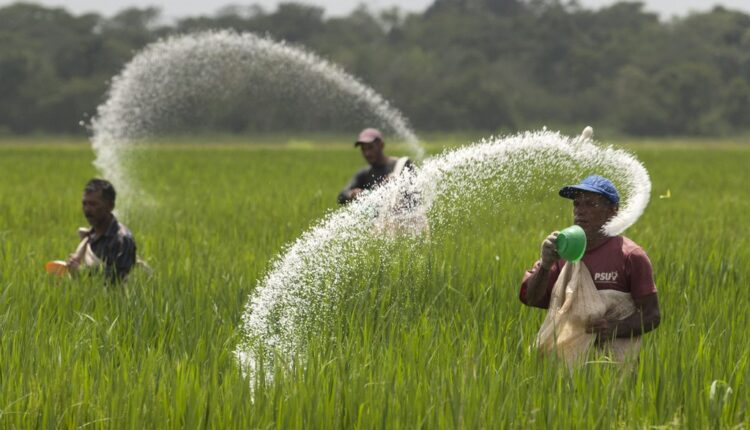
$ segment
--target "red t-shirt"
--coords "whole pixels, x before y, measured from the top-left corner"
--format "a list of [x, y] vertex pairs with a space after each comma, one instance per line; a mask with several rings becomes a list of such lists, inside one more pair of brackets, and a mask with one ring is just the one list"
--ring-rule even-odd
[[[616, 236], [609, 239], [597, 247], [587, 251], [582, 259], [589, 271], [598, 290], [611, 289], [630, 293], [634, 299], [657, 293], [653, 277], [651, 262], [643, 249], [633, 241], [623, 236]], [[554, 285], [566, 261], [561, 259], [555, 262], [550, 270], [547, 292], [543, 308], [548, 308]], [[526, 291], [528, 279], [538, 270], [541, 264], [541, 259], [535, 263], [533, 268], [525, 273], [520, 292], [520, 300], [526, 304]]]

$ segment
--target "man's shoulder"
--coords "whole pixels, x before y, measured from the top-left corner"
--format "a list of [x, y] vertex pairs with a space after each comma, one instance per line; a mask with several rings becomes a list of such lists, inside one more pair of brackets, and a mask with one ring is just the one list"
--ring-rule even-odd
[[642, 247], [632, 240], [622, 235], [618, 235], [610, 238], [606, 242], [596, 249], [595, 253], [599, 255], [607, 255], [612, 256], [616, 254], [620, 255], [625, 258], [635, 254], [641, 254], [645, 255], [645, 252]]
[[394, 156], [389, 156], [389, 164], [392, 165], [399, 164], [397, 163], [402, 162], [408, 165], [412, 164], [412, 160], [407, 156], [398, 157]]
[[409, 169], [413, 168], [413, 164], [409, 157], [403, 156], [405, 157], [389, 157], [389, 160], [387, 164], [387, 170], [389, 173], [396, 172], [401, 173], [405, 169]]
[[635, 257], [643, 257], [648, 258], [647, 254], [644, 248], [631, 239], [624, 236], [620, 236], [622, 239], [621, 249], [623, 254], [626, 258]]
[[365, 166], [356, 171], [355, 176], [356, 177], [360, 177], [368, 175], [371, 172], [372, 168], [372, 167], [368, 165], [369, 166]]
[[641, 246], [631, 239], [625, 236], [620, 235], [622, 242], [621, 246], [624, 252], [629, 253], [635, 250], [640, 250], [644, 249]]
[[115, 220], [116, 224], [116, 231], [115, 236], [118, 240], [122, 241], [131, 242], [135, 243], [134, 237], [132, 233], [129, 228], [118, 220]]

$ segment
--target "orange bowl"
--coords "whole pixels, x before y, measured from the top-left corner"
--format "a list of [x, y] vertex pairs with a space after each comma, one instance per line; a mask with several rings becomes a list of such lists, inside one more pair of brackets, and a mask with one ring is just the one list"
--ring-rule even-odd
[[47, 273], [52, 274], [57, 276], [61, 276], [65, 275], [68, 271], [67, 265], [65, 261], [59, 260], [50, 261], [45, 264], [45, 269]]

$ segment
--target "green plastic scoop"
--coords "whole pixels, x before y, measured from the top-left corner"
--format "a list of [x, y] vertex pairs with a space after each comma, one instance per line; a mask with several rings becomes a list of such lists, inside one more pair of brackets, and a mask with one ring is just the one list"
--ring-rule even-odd
[[585, 252], [587, 242], [584, 230], [579, 225], [573, 225], [560, 231], [556, 240], [556, 245], [558, 253], [565, 260], [572, 262], [577, 262], [582, 258]]

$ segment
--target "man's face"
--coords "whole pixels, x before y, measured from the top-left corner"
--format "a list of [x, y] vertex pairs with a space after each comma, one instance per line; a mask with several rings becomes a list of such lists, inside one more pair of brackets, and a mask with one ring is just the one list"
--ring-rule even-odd
[[617, 205], [613, 204], [605, 197], [599, 194], [591, 192], [581, 191], [574, 194], [573, 205], [574, 223], [582, 227], [589, 237], [599, 233], [603, 225], [613, 217], [617, 212]]
[[84, 192], [82, 202], [82, 207], [84, 215], [91, 226], [95, 226], [100, 224], [108, 219], [114, 207], [112, 203], [107, 201], [103, 198], [101, 189], [90, 192]]
[[359, 145], [363, 156], [368, 163], [372, 165], [378, 161], [382, 157], [383, 151], [383, 141], [378, 140], [368, 143], [362, 143]]

